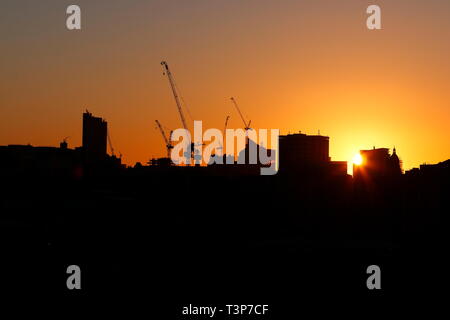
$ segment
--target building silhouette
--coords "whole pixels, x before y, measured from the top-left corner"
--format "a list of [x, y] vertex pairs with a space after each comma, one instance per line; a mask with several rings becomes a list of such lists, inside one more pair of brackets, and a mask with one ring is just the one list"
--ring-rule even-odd
[[280, 136], [279, 140], [280, 158], [280, 164], [287, 167], [294, 167], [299, 165], [322, 164], [326, 163], [330, 161], [329, 152], [329, 137], [316, 135], [308, 135], [300, 133], [290, 134], [284, 136]]
[[402, 181], [402, 163], [397, 154], [395, 147], [391, 156], [389, 148], [374, 148], [370, 150], [361, 150], [360, 153], [362, 160], [359, 165], [353, 164], [353, 185], [356, 199], [370, 205], [384, 207], [388, 202], [394, 207], [399, 205], [399, 198], [403, 188]]
[[101, 118], [92, 116], [88, 111], [83, 114], [83, 120], [82, 147], [77, 147], [73, 149], [69, 148], [66, 138], [60, 142], [59, 147], [23, 145], [14, 145], [0, 146], [0, 174], [8, 176], [20, 175], [23, 176], [39, 176], [73, 178], [79, 178], [86, 175], [94, 175], [98, 173], [110, 172], [123, 167], [121, 159], [107, 154], [107, 122]]
[[67, 148], [67, 143], [61, 143], [60, 148], [52, 147], [37, 147], [29, 145], [16, 145], [0, 146], [0, 173], [10, 176], [18, 175], [41, 176], [53, 177], [60, 176], [72, 176], [78, 174], [82, 163], [81, 154], [76, 150]]
[[421, 184], [426, 185], [432, 184], [440, 180], [446, 184], [446, 188], [448, 189], [450, 184], [450, 159], [436, 164], [423, 164], [418, 168], [414, 168], [409, 170], [405, 172], [406, 179], [422, 179]]
[[[437, 247], [441, 215], [448, 212], [450, 161], [435, 165], [425, 165], [405, 176], [401, 175], [401, 162], [395, 150], [391, 156], [386, 148], [361, 151], [363, 162], [355, 172], [355, 179], [346, 174], [346, 161], [334, 162], [329, 158], [329, 137], [298, 134], [280, 137], [280, 170], [278, 175], [260, 176], [260, 165], [241, 165], [179, 166], [160, 163], [156, 160], [149, 166], [137, 165], [133, 168], [120, 168], [120, 158], [106, 156], [107, 130], [105, 121], [86, 112], [83, 116], [83, 129], [91, 124], [93, 132], [83, 132], [83, 147], [71, 149], [64, 140], [59, 147], [0, 146], [0, 204], [5, 222], [2, 232], [6, 244], [12, 243], [21, 255], [25, 247], [42, 257], [42, 245], [56, 255], [45, 267], [67, 262], [63, 248], [69, 248], [88, 257], [86, 261], [105, 263], [116, 260], [118, 268], [106, 276], [99, 273], [99, 279], [120, 279], [125, 291], [133, 287], [126, 281], [135, 276], [131, 282], [139, 284], [140, 271], [170, 256], [189, 262], [176, 282], [177, 286], [196, 270], [205, 271], [216, 258], [234, 264], [224, 252], [239, 252], [239, 261], [249, 262], [258, 257], [246, 270], [251, 274], [273, 261], [281, 265], [278, 275], [286, 273], [285, 261], [290, 263], [292, 253], [309, 254], [293, 270], [308, 261], [313, 261], [307, 272], [317, 268], [317, 258], [335, 252], [322, 264], [328, 267], [330, 261], [353, 259], [348, 266], [358, 259], [367, 263], [367, 253], [390, 257], [395, 253], [412, 253], [411, 259], [417, 260], [416, 252], [436, 248], [440, 253], [446, 252]], [[358, 179], [364, 182], [376, 177], [388, 177], [383, 184], [365, 184], [359, 189]], [[105, 161], [86, 163], [85, 153], [104, 155]], [[95, 132], [101, 130], [100, 151], [88, 143], [98, 138]], [[156, 255], [145, 254], [157, 241], [158, 247]], [[247, 157], [251, 146], [260, 148], [250, 141], [247, 150], [241, 150], [241, 156]], [[102, 290], [106, 287], [100, 281], [89, 290]], [[13, 218], [25, 225], [17, 227], [8, 221]], [[428, 253], [422, 260], [429, 264]], [[287, 274], [286, 281], [291, 281], [292, 274]]]
[[329, 137], [320, 135], [310, 135], [298, 133], [279, 136], [279, 163], [280, 173], [295, 173], [305, 175], [347, 175], [347, 161], [331, 161], [329, 154]]
[[83, 115], [82, 148], [85, 154], [86, 160], [89, 162], [93, 162], [105, 159], [107, 152], [107, 122], [103, 119], [99, 117], [95, 117], [87, 110]]
[[380, 179], [398, 176], [402, 174], [402, 164], [396, 152], [396, 148], [392, 149], [394, 154], [390, 155], [389, 148], [374, 148], [370, 150], [361, 150], [360, 154], [363, 162], [359, 165], [354, 165], [353, 167], [354, 179], [363, 179], [375, 181]]

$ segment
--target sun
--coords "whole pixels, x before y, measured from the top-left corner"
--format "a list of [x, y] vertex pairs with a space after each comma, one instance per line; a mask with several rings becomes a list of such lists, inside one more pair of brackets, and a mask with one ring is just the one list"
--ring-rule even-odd
[[357, 165], [361, 165], [363, 161], [361, 154], [357, 153], [359, 154], [355, 154], [353, 158], [353, 164]]

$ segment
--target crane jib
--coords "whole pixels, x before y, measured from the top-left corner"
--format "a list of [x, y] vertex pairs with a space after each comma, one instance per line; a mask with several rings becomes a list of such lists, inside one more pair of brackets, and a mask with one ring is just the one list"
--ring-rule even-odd
[[187, 130], [187, 126], [185, 118], [183, 112], [181, 102], [179, 98], [173, 78], [168, 65], [167, 62], [163, 61], [162, 60], [161, 64], [164, 68], [168, 77], [169, 81], [174, 97], [178, 110], [181, 120], [183, 127], [183, 128]]

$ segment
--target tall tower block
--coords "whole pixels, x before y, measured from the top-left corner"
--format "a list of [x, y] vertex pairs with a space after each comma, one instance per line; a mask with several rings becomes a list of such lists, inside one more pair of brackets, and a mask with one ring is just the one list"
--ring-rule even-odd
[[90, 161], [101, 160], [105, 158], [107, 153], [107, 122], [103, 119], [99, 117], [95, 117], [87, 111], [83, 115], [83, 126], [82, 143], [82, 147], [87, 157]]

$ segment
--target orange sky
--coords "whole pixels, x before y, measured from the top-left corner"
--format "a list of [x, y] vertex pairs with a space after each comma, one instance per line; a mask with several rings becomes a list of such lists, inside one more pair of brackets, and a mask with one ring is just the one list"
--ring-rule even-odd
[[[405, 1], [318, 0], [312, 1], [268, 0], [100, 1], [76, 1], [82, 10], [82, 31], [67, 31], [65, 25], [65, 8], [74, 1], [45, 1], [5, 0], [0, 3], [0, 28], [2, 56], [0, 63], [0, 144], [58, 145], [64, 137], [69, 136], [69, 147], [81, 145], [81, 116], [84, 109], [107, 119], [115, 149], [123, 154], [125, 163], [145, 162], [152, 157], [165, 155], [164, 143], [154, 124], [155, 118], [172, 130], [181, 125], [167, 79], [162, 73], [161, 60], [168, 61], [181, 92], [195, 120], [203, 120], [204, 128], [222, 128], [227, 115], [232, 116], [228, 127], [241, 127], [241, 122], [228, 97], [235, 96], [254, 128], [278, 128], [284, 133], [299, 131], [330, 136], [330, 154], [333, 160], [351, 160], [358, 150], [376, 147], [396, 147], [406, 169], [428, 162], [435, 163], [450, 158], [450, 27], [450, 3], [442, 1]], [[365, 24], [367, 6], [374, 3], [382, 7], [382, 30], [368, 31]]]

